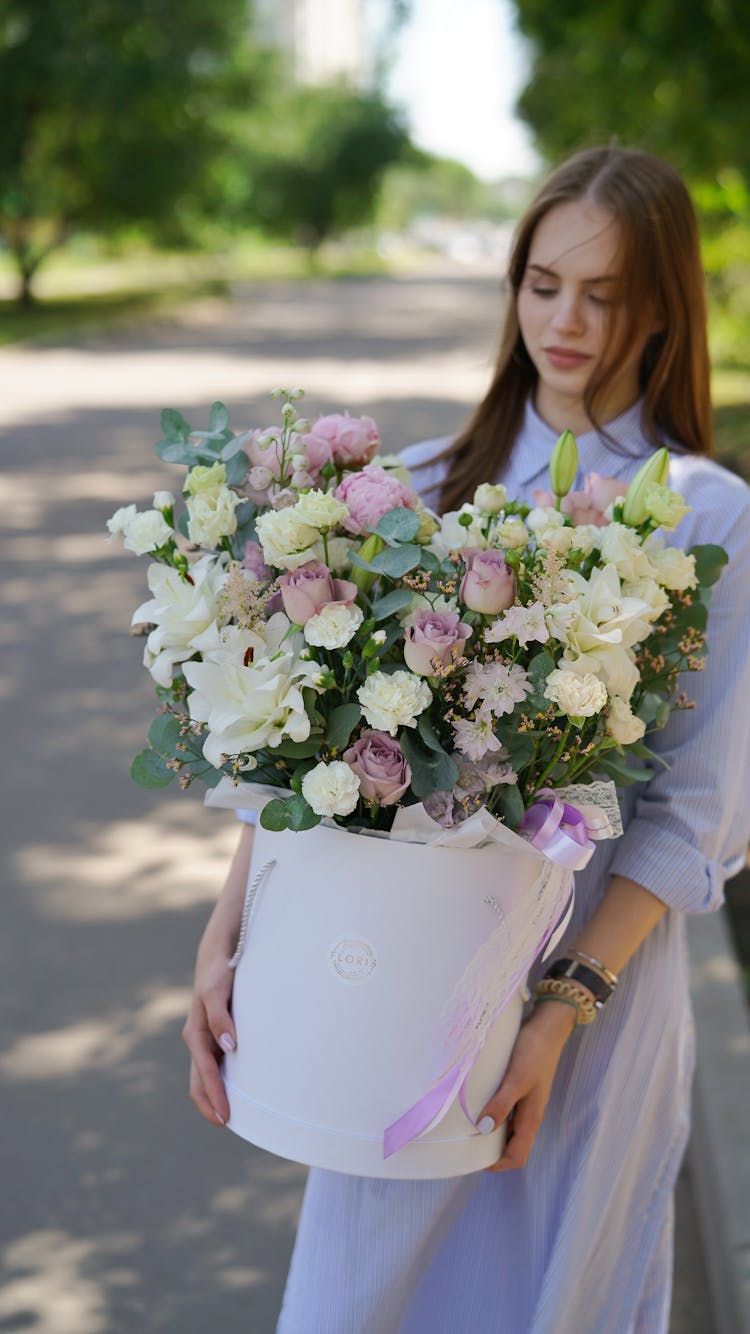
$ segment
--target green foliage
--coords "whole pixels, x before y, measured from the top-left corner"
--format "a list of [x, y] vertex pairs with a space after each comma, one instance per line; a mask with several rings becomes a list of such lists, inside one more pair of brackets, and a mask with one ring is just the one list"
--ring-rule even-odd
[[149, 790], [155, 790], [166, 786], [174, 779], [174, 772], [168, 768], [163, 757], [154, 750], [150, 749], [145, 749], [136, 755], [131, 765], [131, 776], [138, 785]]
[[329, 747], [338, 751], [343, 750], [347, 745], [351, 735], [361, 716], [361, 706], [357, 703], [345, 703], [334, 708], [329, 715], [326, 730], [326, 740]]
[[415, 795], [421, 800], [437, 791], [451, 791], [458, 781], [458, 768], [455, 762], [444, 750], [426, 746], [411, 732], [404, 729], [399, 739], [402, 750], [410, 766], [412, 774], [411, 786]]
[[3, 132], [0, 138], [0, 234], [14, 257], [22, 280], [21, 297], [29, 301], [33, 276], [46, 255], [75, 229], [115, 227], [136, 221], [176, 242], [189, 234], [192, 220], [207, 204], [200, 191], [226, 145], [218, 115], [233, 97], [248, 105], [256, 95], [259, 78], [247, 40], [248, 0], [157, 0], [148, 4], [126, 0], [6, 0], [0, 18], [0, 84], [3, 90]]
[[314, 813], [304, 798], [296, 793], [286, 800], [275, 799], [267, 803], [260, 814], [260, 825], [269, 831], [280, 832], [288, 829], [296, 832], [300, 832], [314, 827], [320, 823], [320, 817]]
[[403, 507], [399, 507], [390, 511], [381, 518], [373, 531], [383, 538], [388, 545], [393, 545], [397, 542], [410, 542], [416, 535], [420, 526], [420, 518], [414, 511]]

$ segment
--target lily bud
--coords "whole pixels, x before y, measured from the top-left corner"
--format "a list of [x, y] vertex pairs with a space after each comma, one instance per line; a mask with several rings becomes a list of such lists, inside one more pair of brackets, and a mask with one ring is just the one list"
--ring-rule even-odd
[[571, 430], [565, 430], [558, 439], [553, 449], [549, 467], [551, 486], [556, 498], [561, 499], [567, 495], [574, 483], [578, 470], [578, 454], [576, 440]]
[[[365, 539], [358, 553], [361, 559], [369, 562], [384, 549], [385, 543], [379, 535], [373, 533]], [[351, 580], [362, 592], [368, 592], [377, 578], [376, 574], [363, 569], [353, 564], [350, 572]]]
[[625, 498], [623, 509], [623, 523], [636, 527], [645, 521], [650, 515], [646, 503], [646, 498], [649, 487], [655, 483], [663, 487], [667, 483], [669, 471], [669, 454], [666, 448], [662, 447], [653, 454], [641, 467], [629, 485]]

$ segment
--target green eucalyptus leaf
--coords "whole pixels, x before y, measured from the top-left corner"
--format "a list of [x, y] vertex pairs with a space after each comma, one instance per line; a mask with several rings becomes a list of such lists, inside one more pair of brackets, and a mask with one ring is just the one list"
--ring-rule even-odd
[[376, 622], [386, 619], [397, 612], [404, 609], [412, 603], [414, 595], [411, 590], [404, 588], [396, 588], [373, 603], [372, 614]]
[[417, 727], [421, 738], [424, 742], [428, 750], [438, 753], [445, 753], [444, 748], [438, 737], [436, 732], [427, 712], [426, 711], [419, 715]]
[[387, 548], [374, 557], [370, 564], [370, 569], [394, 579], [399, 578], [417, 567], [421, 560], [421, 547], [415, 544], [402, 544], [393, 548]]
[[505, 784], [497, 788], [497, 805], [503, 822], [510, 828], [514, 830], [520, 825], [524, 817], [525, 811], [524, 802], [517, 784]]
[[306, 759], [317, 755], [322, 743], [322, 732], [319, 731], [304, 741], [297, 742], [287, 739], [283, 740], [278, 746], [271, 748], [270, 754], [284, 759], [299, 760]]
[[186, 442], [191, 432], [191, 426], [177, 410], [167, 408], [161, 412], [160, 421], [162, 431], [166, 440]]
[[209, 422], [209, 427], [212, 432], [221, 432], [225, 430], [229, 422], [229, 413], [225, 405], [219, 401], [215, 401], [210, 409]]
[[689, 549], [688, 554], [693, 555], [695, 559], [696, 575], [699, 584], [703, 586], [710, 586], [718, 580], [724, 567], [728, 561], [728, 554], [721, 546], [714, 544], [701, 544]]
[[359, 703], [348, 702], [338, 706], [331, 711], [326, 726], [326, 740], [330, 748], [340, 751], [347, 746], [352, 732], [361, 718], [361, 707]]
[[149, 743], [153, 750], [162, 754], [173, 756], [177, 742], [181, 740], [180, 733], [180, 723], [172, 713], [158, 714], [150, 726], [148, 737]]
[[264, 829], [274, 832], [280, 832], [290, 827], [290, 819], [286, 802], [279, 799], [273, 799], [264, 806], [260, 814], [260, 824]]
[[443, 751], [438, 752], [427, 750], [419, 739], [410, 731], [404, 730], [399, 737], [400, 744], [411, 770], [411, 788], [420, 800], [436, 791], [450, 791], [458, 782], [458, 768], [452, 758]]
[[296, 793], [286, 801], [285, 805], [288, 817], [288, 827], [295, 832], [303, 831], [317, 826], [322, 818], [315, 813], [301, 794]]
[[645, 781], [653, 777], [655, 771], [647, 767], [633, 769], [610, 753], [606, 757], [602, 756], [596, 759], [596, 769], [602, 771], [615, 782], [616, 786], [628, 786], [634, 783]]
[[174, 771], [167, 768], [164, 759], [152, 749], [145, 749], [135, 756], [130, 769], [131, 776], [135, 782], [144, 788], [153, 790], [165, 787], [174, 779]]
[[420, 517], [413, 511], [403, 507], [399, 507], [390, 511], [382, 517], [372, 531], [379, 535], [387, 542], [394, 540], [398, 542], [410, 542], [416, 535], [420, 526]]
[[225, 464], [227, 484], [232, 487], [237, 487], [245, 480], [249, 467], [249, 460], [247, 455], [243, 452], [236, 452], [233, 456], [228, 459]]

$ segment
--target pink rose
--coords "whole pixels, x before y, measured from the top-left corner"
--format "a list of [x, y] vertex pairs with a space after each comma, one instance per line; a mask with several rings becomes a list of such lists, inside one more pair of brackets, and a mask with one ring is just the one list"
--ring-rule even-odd
[[354, 603], [358, 590], [353, 582], [333, 578], [327, 566], [320, 562], [307, 562], [296, 569], [286, 571], [277, 581], [285, 612], [291, 621], [303, 627], [311, 617], [319, 612], [323, 607], [333, 603], [350, 606]]
[[[561, 500], [561, 511], [570, 516], [576, 525], [606, 526], [610, 522], [605, 516], [604, 511], [619, 497], [624, 497], [628, 485], [619, 479], [603, 477], [593, 472], [584, 476], [584, 491], [571, 491]], [[534, 490], [533, 495], [535, 505], [545, 507], [555, 505], [555, 495], [550, 491]]]
[[346, 414], [332, 414], [319, 418], [312, 427], [312, 433], [324, 439], [328, 444], [334, 461], [338, 466], [350, 468], [356, 467], [360, 468], [370, 462], [381, 443], [378, 429], [373, 419], [369, 417], [354, 418]]
[[466, 570], [459, 589], [460, 598], [470, 610], [490, 615], [496, 615], [506, 610], [513, 604], [516, 594], [516, 585], [513, 571], [506, 563], [503, 552], [498, 550], [483, 550], [472, 548], [463, 548], [460, 553]]
[[359, 777], [361, 794], [364, 798], [385, 806], [397, 803], [407, 789], [411, 780], [411, 770], [403, 755], [399, 743], [387, 733], [375, 730], [364, 730], [356, 742], [343, 753], [343, 759]]
[[349, 517], [343, 525], [351, 533], [358, 534], [375, 527], [381, 518], [393, 509], [403, 507], [414, 510], [418, 507], [418, 497], [412, 489], [399, 481], [380, 466], [369, 465], [360, 471], [346, 476], [336, 490], [336, 496], [349, 507]]
[[434, 663], [436, 659], [441, 666], [449, 664], [455, 652], [460, 654], [465, 641], [472, 633], [471, 626], [460, 621], [459, 613], [451, 612], [434, 613], [430, 608], [413, 612], [408, 619], [404, 645], [404, 659], [410, 670], [420, 675], [431, 676], [435, 674]]
[[250, 572], [257, 581], [266, 581], [272, 578], [272, 573], [265, 563], [261, 546], [257, 541], [251, 540], [246, 543], [242, 567]]

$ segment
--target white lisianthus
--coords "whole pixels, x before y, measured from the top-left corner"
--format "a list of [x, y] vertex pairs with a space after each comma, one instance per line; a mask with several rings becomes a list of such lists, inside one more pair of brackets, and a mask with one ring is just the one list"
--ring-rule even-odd
[[490, 539], [493, 547], [501, 548], [507, 551], [512, 551], [520, 549], [526, 546], [529, 540], [529, 532], [523, 521], [519, 517], [511, 516], [495, 526], [491, 532]]
[[599, 526], [588, 524], [575, 525], [574, 531], [575, 537], [573, 547], [581, 551], [584, 556], [589, 555], [599, 544], [603, 529]]
[[404, 670], [398, 670], [390, 674], [378, 671], [369, 676], [357, 692], [364, 716], [371, 727], [389, 732], [391, 736], [396, 736], [399, 726], [415, 727], [417, 718], [432, 701], [432, 693], [426, 682], [414, 673]]
[[170, 509], [175, 503], [175, 497], [169, 490], [156, 490], [153, 496], [153, 506], [158, 510]]
[[224, 463], [218, 461], [208, 466], [204, 465], [196, 465], [188, 473], [183, 486], [183, 492], [193, 496], [205, 491], [210, 491], [226, 485], [226, 468]]
[[633, 713], [628, 700], [618, 696], [611, 696], [609, 703], [606, 724], [607, 731], [619, 744], [629, 744], [641, 739], [646, 729], [645, 723]]
[[319, 537], [318, 530], [301, 520], [295, 507], [269, 511], [258, 516], [256, 523], [257, 535], [262, 547], [266, 563], [281, 569], [295, 569], [309, 561], [315, 559], [315, 545]]
[[[480, 524], [477, 509], [472, 505], [464, 504], [459, 511], [448, 512], [441, 517], [439, 531], [435, 533], [429, 544], [429, 549], [434, 551], [442, 560], [452, 551], [457, 551], [464, 547], [486, 549], [487, 543]], [[459, 522], [459, 518], [468, 516], [470, 521], [467, 526]]]
[[324, 605], [319, 611], [308, 619], [304, 626], [304, 638], [310, 645], [323, 647], [330, 650], [344, 648], [351, 640], [364, 619], [362, 609], [355, 604], [349, 606], [333, 602]]
[[669, 599], [663, 588], [654, 578], [646, 577], [631, 581], [623, 582], [622, 591], [626, 596], [639, 598], [646, 602], [651, 609], [651, 613], [654, 620], [658, 619], [671, 604]]
[[209, 725], [203, 752], [209, 763], [220, 769], [223, 755], [230, 756], [276, 746], [286, 737], [296, 742], [309, 738], [310, 721], [305, 708], [303, 688], [316, 686], [319, 664], [304, 661], [292, 652], [278, 653], [273, 659], [264, 657], [245, 666], [242, 661], [188, 662], [182, 669], [193, 692], [187, 697], [190, 716]]
[[644, 497], [644, 503], [647, 515], [662, 528], [669, 530], [674, 529], [683, 517], [693, 508], [685, 504], [684, 496], [665, 487], [653, 481], [647, 486]]
[[302, 522], [322, 532], [342, 524], [349, 515], [349, 507], [332, 494], [319, 490], [310, 490], [299, 497], [294, 508], [294, 512]]
[[476, 489], [473, 500], [474, 505], [482, 514], [495, 515], [501, 512], [507, 502], [507, 490], [503, 484], [497, 484], [483, 483]]
[[678, 548], [650, 546], [653, 539], [649, 539], [649, 558], [653, 568], [654, 579], [669, 591], [682, 591], [696, 587], [697, 583], [695, 565], [695, 557]]
[[565, 516], [553, 507], [547, 506], [533, 508], [526, 517], [526, 527], [536, 534], [539, 530], [551, 527], [562, 527], [565, 523]]
[[360, 779], [350, 766], [342, 761], [333, 761], [327, 763], [321, 761], [315, 768], [306, 773], [302, 780], [302, 794], [314, 813], [322, 817], [345, 816], [351, 813], [356, 807], [360, 793]]
[[213, 548], [218, 544], [221, 538], [235, 532], [237, 527], [236, 509], [242, 499], [225, 485], [214, 489], [202, 489], [189, 497], [186, 503], [188, 514], [188, 536], [191, 542]]
[[602, 562], [614, 565], [620, 578], [631, 582], [643, 577], [653, 577], [654, 572], [647, 552], [644, 548], [642, 540], [634, 529], [621, 523], [613, 522], [601, 529], [599, 544]]
[[145, 554], [165, 545], [172, 535], [172, 529], [158, 510], [150, 510], [137, 514], [128, 524], [124, 532], [124, 548], [138, 555]]
[[576, 530], [571, 526], [567, 526], [548, 524], [537, 529], [535, 533], [536, 540], [539, 546], [547, 550], [561, 554], [567, 553], [576, 543]]
[[544, 696], [556, 704], [561, 711], [571, 717], [592, 717], [603, 709], [607, 701], [607, 691], [602, 681], [593, 673], [582, 675], [564, 668], [553, 670], [547, 678], [545, 687]]
[[167, 686], [171, 685], [173, 665], [191, 657], [197, 651], [195, 641], [215, 622], [218, 614], [218, 595], [226, 579], [225, 571], [214, 556], [205, 556], [190, 567], [190, 581], [181, 578], [177, 570], [167, 565], [152, 562], [147, 571], [147, 582], [153, 598], [137, 608], [132, 617], [132, 624], [150, 624], [154, 626], [147, 639], [144, 650], [144, 664], [158, 685]]
[[111, 542], [116, 535], [125, 534], [130, 525], [136, 517], [137, 513], [137, 509], [135, 503], [124, 507], [118, 508], [114, 513], [106, 522], [110, 535], [106, 540]]

